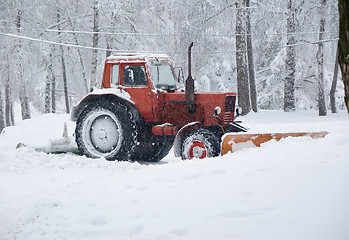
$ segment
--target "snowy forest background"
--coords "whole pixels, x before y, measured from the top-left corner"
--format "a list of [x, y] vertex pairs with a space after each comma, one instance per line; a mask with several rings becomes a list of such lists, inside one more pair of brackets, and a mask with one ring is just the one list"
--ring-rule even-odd
[[[244, 72], [238, 69], [239, 64], [252, 69], [254, 74], [258, 109], [284, 109], [285, 81], [291, 75], [294, 79], [294, 108], [298, 110], [319, 109], [320, 91], [324, 90], [324, 101], [326, 109], [330, 109], [330, 92], [334, 74], [338, 33], [338, 4], [336, 0], [261, 0], [257, 1], [199, 0], [190, 1], [178, 0], [67, 0], [0, 0], [0, 130], [5, 126], [14, 125], [16, 116], [26, 119], [39, 114], [51, 112], [66, 112], [101, 79], [105, 57], [117, 51], [140, 52], [163, 52], [172, 57], [177, 67], [182, 67], [185, 77], [187, 73], [187, 49], [190, 43], [194, 41], [193, 56], [193, 73], [198, 91], [232, 91], [240, 93], [240, 99], [245, 96], [238, 87], [238, 75]], [[344, 93], [342, 81], [338, 81], [335, 94], [337, 108], [344, 109], [343, 97]], [[247, 53], [252, 53], [253, 61], [248, 64]], [[248, 95], [251, 87], [247, 83], [245, 91]]]

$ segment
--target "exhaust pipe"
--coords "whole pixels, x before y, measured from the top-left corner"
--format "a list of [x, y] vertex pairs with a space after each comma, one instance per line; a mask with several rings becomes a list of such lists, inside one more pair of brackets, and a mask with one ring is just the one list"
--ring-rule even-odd
[[[192, 112], [194, 106], [193, 106], [195, 98], [194, 93], [194, 80], [191, 75], [191, 50], [193, 46], [193, 42], [192, 42], [189, 47], [188, 50], [188, 76], [186, 80], [185, 87], [186, 97], [186, 101], [189, 105], [189, 112]], [[195, 110], [194, 111], [195, 113]]]

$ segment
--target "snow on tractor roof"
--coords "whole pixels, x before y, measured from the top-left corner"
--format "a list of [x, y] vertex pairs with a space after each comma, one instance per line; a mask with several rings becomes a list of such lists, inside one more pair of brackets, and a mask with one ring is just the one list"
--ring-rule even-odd
[[136, 62], [134, 61], [146, 62], [149, 60], [170, 60], [170, 58], [168, 55], [161, 53], [118, 53], [108, 57], [107, 60], [109, 62], [116, 62], [129, 61]]

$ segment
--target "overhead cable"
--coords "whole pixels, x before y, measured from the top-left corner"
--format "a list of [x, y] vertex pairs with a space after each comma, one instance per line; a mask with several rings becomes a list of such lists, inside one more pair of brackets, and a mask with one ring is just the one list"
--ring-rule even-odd
[[[1, 33], [0, 31], [0, 35], [6, 36], [8, 37], [22, 39], [24, 40], [37, 42], [55, 45], [85, 49], [92, 50], [104, 51], [119, 52], [136, 52], [133, 50], [109, 49], [107, 48], [98, 48], [79, 45], [66, 43], [62, 43], [53, 41], [43, 40], [45, 39], [40, 39], [24, 36], [14, 34], [6, 33]], [[288, 45], [286, 45], [278, 47], [279, 49], [292, 46], [297, 47], [295, 46], [311, 45], [329, 42], [338, 41], [339, 38], [333, 38], [331, 39], [327, 39], [319, 41], [316, 41], [304, 43], [300, 43]], [[253, 51], [255, 50], [227, 50], [225, 51], [214, 51], [195, 53], [193, 54], [197, 54], [224, 53]], [[178, 52], [164, 51], [148, 51], [140, 50], [142, 51], [137, 51], [137, 53], [167, 53], [182, 54]]]
[[186, 35], [195, 36], [213, 36], [220, 37], [225, 36], [229, 37], [236, 36], [265, 36], [288, 35], [306, 35], [310, 34], [317, 35], [320, 33], [336, 33], [338, 32], [331, 31], [317, 32], [319, 31], [313, 32], [296, 32], [286, 33], [288, 32], [282, 33], [274, 33], [252, 34], [239, 34], [235, 33], [219, 34], [206, 34], [184, 33], [180, 34], [176, 33], [170, 34], [172, 33], [145, 33], [123, 32], [105, 32], [83, 31], [66, 30], [50, 29], [28, 29], [24, 28], [6, 27], [0, 27], [0, 28], [5, 29], [13, 29], [26, 31], [39, 32], [53, 32], [57, 33], [80, 34], [88, 34], [107, 35], [117, 35], [144, 36], [162, 36], [177, 37], [181, 37]]

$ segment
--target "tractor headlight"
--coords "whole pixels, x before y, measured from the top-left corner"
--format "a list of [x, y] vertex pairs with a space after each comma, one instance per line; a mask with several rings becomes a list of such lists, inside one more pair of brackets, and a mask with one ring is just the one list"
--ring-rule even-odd
[[216, 116], [220, 114], [221, 112], [221, 108], [217, 106], [214, 110], [214, 113]]

